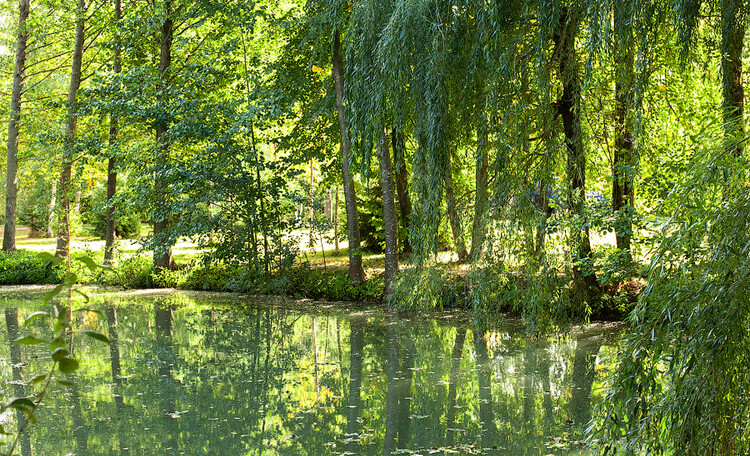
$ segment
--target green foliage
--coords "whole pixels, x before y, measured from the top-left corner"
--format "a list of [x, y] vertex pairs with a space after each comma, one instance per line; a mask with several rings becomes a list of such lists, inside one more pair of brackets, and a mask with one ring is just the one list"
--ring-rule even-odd
[[[13, 455], [21, 435], [25, 432], [28, 425], [35, 422], [38, 411], [49, 391], [53, 380], [64, 385], [74, 384], [68, 378], [59, 379], [57, 372], [69, 375], [78, 370], [80, 365], [73, 355], [72, 339], [71, 312], [100, 312], [85, 308], [74, 309], [72, 298], [74, 292], [89, 300], [83, 292], [75, 287], [77, 280], [76, 274], [68, 272], [63, 282], [53, 288], [44, 295], [43, 301], [45, 305], [55, 304], [52, 311], [36, 311], [25, 318], [24, 327], [36, 320], [41, 320], [53, 328], [50, 337], [42, 338], [29, 335], [19, 337], [13, 342], [22, 345], [37, 345], [42, 344], [48, 346], [51, 364], [47, 372], [37, 376], [24, 386], [33, 388], [41, 384], [39, 390], [24, 397], [15, 397], [3, 404], [1, 410], [14, 409], [24, 414], [26, 419], [22, 422], [10, 445], [7, 455]], [[109, 345], [109, 339], [99, 332], [87, 329], [76, 332]], [[62, 267], [65, 260], [43, 253], [38, 255], [39, 260]], [[90, 258], [86, 258], [81, 260], [92, 272], [100, 267]]]
[[[90, 209], [84, 213], [84, 221], [92, 227], [91, 231], [94, 236], [104, 239], [106, 234], [106, 188], [100, 186], [95, 188], [89, 201]], [[136, 212], [130, 212], [123, 214], [119, 214], [115, 213], [115, 236], [121, 239], [136, 239], [140, 236], [141, 222], [140, 215]]]
[[21, 192], [18, 204], [18, 222], [31, 228], [31, 236], [36, 237], [46, 234], [49, 218], [49, 197], [50, 189], [43, 181], [28, 192]]
[[377, 253], [384, 253], [385, 249], [385, 240], [383, 216], [383, 207], [380, 184], [368, 189], [365, 198], [358, 198], [358, 206], [357, 204], [360, 232], [360, 236], [363, 248], [370, 252]]
[[277, 275], [263, 279], [264, 280], [255, 284], [254, 289], [263, 294], [281, 294], [299, 298], [305, 298], [335, 301], [375, 301], [379, 299], [382, 293], [383, 281], [379, 278], [373, 278], [362, 284], [353, 284], [348, 279], [346, 271], [338, 269], [332, 269], [328, 271], [303, 265], [302, 267], [291, 268], [281, 271]]
[[[116, 217], [115, 224], [115, 231], [116, 237], [123, 239], [136, 239], [140, 236], [141, 224], [140, 218], [138, 214], [132, 213], [128, 215]], [[92, 234], [104, 240], [106, 233], [106, 213], [101, 213], [97, 212], [91, 220], [92, 228]]]
[[[467, 303], [467, 293], [465, 279], [437, 266], [430, 267], [415, 267], [403, 270], [399, 272], [391, 304], [397, 309], [412, 312], [418, 312], [455, 307], [465, 307]], [[414, 293], [418, 289], [420, 293]]]
[[582, 317], [570, 303], [565, 286], [567, 281], [557, 275], [552, 267], [539, 270], [528, 268], [515, 271], [507, 269], [507, 266], [501, 263], [494, 263], [473, 270], [469, 276], [471, 287], [471, 300], [477, 320], [484, 326], [492, 325], [503, 313], [512, 313], [522, 316], [527, 330], [530, 334], [537, 335], [556, 333], [566, 328], [571, 321], [577, 321]]
[[0, 284], [7, 285], [30, 284], [57, 284], [62, 282], [65, 274], [62, 266], [39, 257], [36, 253], [25, 250], [20, 250], [10, 253], [0, 252]]
[[631, 328], [619, 354], [620, 365], [609, 384], [608, 402], [602, 411], [597, 436], [606, 450], [621, 449], [630, 453], [638, 452], [695, 455], [731, 455], [747, 453], [750, 447], [748, 396], [750, 389], [749, 339], [750, 305], [747, 290], [750, 285], [750, 237], [746, 228], [750, 222], [750, 191], [747, 186], [748, 160], [723, 152], [695, 156], [688, 180], [675, 189], [671, 197], [675, 208], [673, 215], [664, 225], [661, 243], [650, 269], [649, 284], [630, 317]]
[[[327, 270], [307, 265], [283, 268], [268, 274], [256, 270], [246, 265], [231, 264], [226, 262], [197, 260], [181, 265], [176, 269], [155, 271], [151, 257], [138, 255], [127, 257], [113, 269], [91, 268], [95, 263], [87, 253], [74, 253], [72, 266], [78, 283], [97, 284], [107, 286], [119, 286], [128, 289], [159, 288], [175, 288], [206, 291], [235, 292], [290, 296], [298, 298], [321, 299], [335, 301], [376, 301], [381, 297], [383, 282], [381, 277], [375, 277], [362, 284], [352, 284], [343, 270], [331, 268]], [[0, 253], [0, 278], [4, 278], [3, 284], [37, 284], [60, 283], [65, 274], [62, 265], [52, 263], [30, 252], [20, 251], [13, 254]]]
[[119, 263], [116, 268], [114, 273], [104, 274], [100, 280], [102, 284], [112, 286], [116, 285], [128, 288], [149, 288], [154, 287], [156, 283], [153, 277], [154, 268], [152, 259], [146, 256], [140, 256], [136, 255], [127, 258]]

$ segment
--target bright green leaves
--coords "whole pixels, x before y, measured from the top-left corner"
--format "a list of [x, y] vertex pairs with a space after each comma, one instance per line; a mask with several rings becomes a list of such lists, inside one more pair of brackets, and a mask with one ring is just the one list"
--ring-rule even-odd
[[78, 370], [79, 366], [79, 362], [72, 358], [66, 357], [61, 359], [58, 363], [59, 363], [59, 370], [64, 373], [71, 374]]
[[71, 374], [78, 370], [80, 366], [78, 361], [73, 358], [72, 357], [67, 349], [62, 347], [60, 347], [55, 349], [52, 353], [52, 357], [53, 361], [57, 362], [59, 371], [66, 374]]
[[36, 311], [31, 314], [25, 318], [24, 323], [24, 325], [27, 325], [34, 321], [35, 319], [43, 317], [50, 317], [53, 315], [48, 312], [40, 311]]
[[60, 362], [61, 360], [69, 355], [69, 353], [67, 349], [62, 347], [55, 348], [51, 355], [52, 359], [56, 362]]
[[[60, 384], [69, 386], [76, 384], [68, 379], [54, 379], [56, 372], [68, 375], [75, 373], [80, 367], [80, 362], [73, 357], [71, 344], [74, 339], [70, 335], [73, 330], [71, 318], [74, 313], [87, 312], [106, 318], [98, 310], [85, 307], [72, 310], [72, 298], [74, 293], [84, 297], [88, 303], [88, 296], [82, 291], [75, 288], [77, 278], [75, 274], [68, 274], [63, 283], [55, 287], [45, 294], [43, 300], [44, 304], [50, 304], [60, 296], [64, 297], [64, 303], [56, 303], [51, 311], [35, 311], [24, 318], [24, 326], [44, 327], [51, 335], [47, 338], [30, 335], [16, 337], [14, 342], [20, 346], [31, 346], [48, 345], [51, 364], [48, 372], [34, 377], [30, 380], [17, 383], [16, 396], [2, 406], [2, 411], [11, 408], [24, 413], [29, 422], [34, 422], [37, 409], [48, 392], [50, 383], [54, 380]], [[108, 337], [101, 333], [92, 329], [80, 329], [75, 333], [105, 344], [110, 344]], [[91, 270], [103, 268], [86, 256], [80, 261]], [[40, 259], [59, 265], [62, 260], [45, 253], [39, 255]], [[29, 393], [23, 390], [27, 388], [33, 389], [42, 387], [33, 394], [23, 396]], [[18, 442], [18, 436], [26, 427], [22, 425], [14, 442]]]
[[1, 410], [3, 411], [9, 408], [13, 409], [18, 410], [24, 413], [31, 422], [35, 422], [34, 413], [38, 404], [34, 402], [28, 397], [17, 397], [11, 399], [8, 403], [3, 406]]
[[113, 271], [112, 267], [96, 263], [94, 260], [86, 256], [83, 256], [76, 259], [83, 263], [91, 272], [95, 272], [100, 269], [107, 271]]
[[98, 332], [90, 330], [80, 330], [79, 333], [87, 336], [95, 340], [108, 344], [110, 343], [109, 339], [104, 335]]
[[37, 255], [41, 260], [48, 261], [51, 263], [55, 265], [60, 265], [64, 262], [64, 258], [56, 257], [46, 252], [42, 252]]
[[31, 345], [47, 343], [49, 341], [31, 336], [26, 336], [15, 340], [15, 342], [21, 345]]
[[43, 300], [44, 303], [48, 303], [56, 296], [62, 291], [65, 286], [64, 284], [59, 284], [52, 289], [44, 295]]

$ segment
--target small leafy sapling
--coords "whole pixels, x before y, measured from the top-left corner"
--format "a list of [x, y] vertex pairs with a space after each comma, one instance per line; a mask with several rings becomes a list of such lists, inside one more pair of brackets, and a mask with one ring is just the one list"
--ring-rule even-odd
[[[80, 365], [72, 353], [72, 338], [67, 337], [73, 333], [70, 316], [74, 312], [92, 312], [104, 317], [98, 310], [85, 307], [73, 309], [73, 293], [83, 297], [85, 303], [89, 302], [88, 296], [80, 289], [76, 287], [77, 275], [71, 272], [69, 263], [65, 280], [44, 295], [43, 302], [48, 305], [54, 301], [58, 302], [51, 311], [36, 311], [27, 316], [24, 322], [24, 327], [38, 319], [48, 320], [53, 327], [52, 338], [44, 338], [28, 335], [17, 338], [14, 342], [20, 345], [48, 344], [51, 364], [47, 373], [36, 376], [24, 384], [28, 387], [35, 388], [41, 384], [41, 389], [23, 397], [14, 397], [2, 405], [0, 411], [14, 409], [22, 412], [27, 417], [14, 435], [0, 428], [0, 433], [13, 435], [8, 451], [2, 454], [9, 455], [13, 454], [21, 436], [30, 424], [36, 422], [36, 415], [53, 381], [63, 385], [74, 385], [71, 381], [64, 378], [57, 378], [58, 373], [71, 374], [78, 370]], [[84, 329], [75, 332], [101, 342], [110, 344], [108, 337], [98, 332]], [[89, 256], [77, 259], [92, 271], [99, 269], [112, 270], [107, 266], [97, 265]], [[38, 257], [55, 265], [60, 265], [66, 259], [55, 257], [47, 253], [41, 253]]]

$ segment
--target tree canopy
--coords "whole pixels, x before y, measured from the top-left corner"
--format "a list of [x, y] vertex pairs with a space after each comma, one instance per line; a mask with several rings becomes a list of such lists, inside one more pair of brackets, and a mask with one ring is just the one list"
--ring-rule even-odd
[[[69, 254], [69, 240], [90, 226], [105, 227], [107, 262], [118, 264], [114, 237], [139, 236], [141, 222], [147, 225], [142, 251], [152, 251], [155, 268], [168, 271], [177, 267], [170, 250], [183, 238], [197, 243], [203, 261], [240, 266], [249, 282], [299, 263], [303, 235], [314, 246], [330, 235], [348, 241], [350, 282], [366, 282], [362, 252], [384, 252], [384, 299], [393, 307], [410, 310], [433, 308], [451, 300], [466, 301], [484, 321], [509, 308], [523, 315], [531, 332], [542, 333], [606, 312], [630, 313], [631, 335], [624, 344], [607, 420], [595, 424], [604, 445], [637, 451], [689, 451], [693, 454], [738, 454], [747, 451], [748, 305], [746, 294], [748, 191], [743, 65], [747, 4], [737, 0], [672, 2], [655, 0], [485, 2], [481, 0], [307, 0], [232, 0], [90, 1], [23, 0], [2, 6], [3, 114], [8, 121], [3, 250], [13, 252], [16, 226], [29, 226], [34, 235], [58, 236], [58, 255]], [[458, 278], [464, 286], [458, 296], [445, 286]]]

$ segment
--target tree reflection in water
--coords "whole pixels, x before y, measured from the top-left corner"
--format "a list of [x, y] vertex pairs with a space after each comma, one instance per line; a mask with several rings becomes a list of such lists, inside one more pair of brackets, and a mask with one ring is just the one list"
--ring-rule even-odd
[[[114, 419], [119, 420], [126, 415], [123, 393], [123, 380], [120, 356], [118, 328], [119, 327], [117, 309], [114, 305], [108, 304], [105, 308], [105, 313], [107, 320], [108, 333], [110, 342], [110, 364], [112, 383], [112, 395], [114, 400], [116, 416]], [[121, 455], [127, 454], [129, 447], [125, 423], [117, 427], [117, 445], [120, 450]]]
[[[20, 346], [13, 342], [19, 337], [18, 308], [12, 307], [5, 309], [5, 317], [8, 337], [10, 360], [13, 384], [13, 393], [14, 397], [24, 397], [26, 394], [23, 375], [23, 363], [22, 363]], [[21, 435], [20, 442], [21, 452], [22, 456], [30, 456], [31, 452], [30, 439], [27, 431]], [[17, 429], [20, 430], [25, 426], [26, 420], [25, 414], [21, 411], [17, 409], [16, 414]]]
[[[228, 306], [177, 295], [125, 305], [110, 300], [100, 305], [107, 319], [87, 321], [83, 324], [107, 326], [112, 343], [109, 351], [83, 338], [76, 341], [76, 354], [84, 360], [75, 391], [50, 397], [49, 412], [68, 417], [60, 420], [44, 415], [32, 430], [30, 447], [38, 454], [157, 454], [224, 455], [271, 454], [317, 455], [332, 454], [384, 455], [413, 452], [440, 454], [446, 446], [463, 453], [530, 455], [555, 453], [549, 442], [571, 447], [569, 454], [585, 454], [590, 450], [568, 443], [563, 437], [577, 434], [590, 415], [591, 392], [599, 379], [594, 364], [603, 342], [596, 338], [531, 340], [511, 326], [486, 333], [477, 332], [467, 324], [384, 315], [376, 311], [332, 313], [328, 310], [290, 311], [283, 308], [232, 303]], [[10, 366], [20, 366], [16, 353], [5, 343], [5, 378], [15, 378]], [[28, 371], [39, 371], [44, 359], [30, 358]], [[13, 311], [8, 306], [5, 319], [12, 337]], [[21, 314], [32, 312], [16, 302]]]

